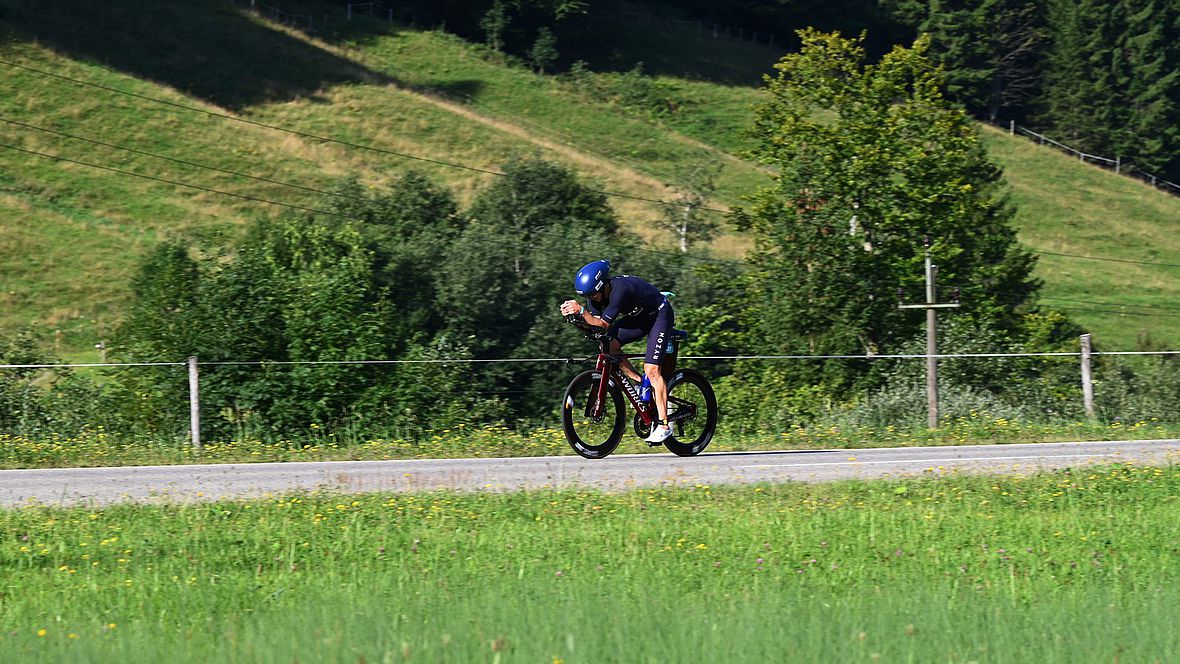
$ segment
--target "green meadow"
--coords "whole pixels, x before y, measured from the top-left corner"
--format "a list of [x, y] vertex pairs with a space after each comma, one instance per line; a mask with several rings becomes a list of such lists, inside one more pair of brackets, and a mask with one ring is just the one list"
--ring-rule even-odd
[[584, 490], [457, 494], [286, 495], [245, 502], [60, 508], [33, 505], [0, 511], [0, 658], [5, 661], [138, 662], [274, 661], [371, 662], [432, 661], [612, 662], [660, 661], [922, 661], [979, 662], [1168, 661], [1180, 648], [1180, 637], [1172, 627], [1180, 617], [1180, 531], [1175, 522], [1180, 468], [1114, 465], [1018, 477], [948, 476], [889, 481], [732, 487], [680, 486], [609, 493]]

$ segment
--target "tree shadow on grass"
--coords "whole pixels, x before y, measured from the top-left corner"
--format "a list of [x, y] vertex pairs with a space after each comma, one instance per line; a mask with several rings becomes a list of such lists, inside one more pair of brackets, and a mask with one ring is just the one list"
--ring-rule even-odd
[[0, 0], [0, 32], [11, 32], [9, 38], [34, 41], [74, 59], [94, 62], [173, 88], [225, 108], [237, 110], [254, 105], [287, 101], [312, 96], [330, 86], [352, 83], [388, 83], [392, 79], [262, 23], [247, 10], [226, 1], [83, 0], [78, 2], [45, 2], [37, 0]]

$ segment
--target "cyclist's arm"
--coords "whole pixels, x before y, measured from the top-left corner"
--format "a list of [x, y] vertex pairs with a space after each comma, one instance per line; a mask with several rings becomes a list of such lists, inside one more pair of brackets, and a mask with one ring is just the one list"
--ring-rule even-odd
[[590, 310], [587, 309], [582, 312], [583, 319], [590, 325], [604, 329], [609, 330], [612, 324], [602, 319], [602, 318], [591, 313]]
[[573, 300], [568, 300], [563, 305], [562, 310], [563, 314], [567, 312], [580, 315], [584, 322], [592, 326], [604, 329], [609, 329], [611, 324], [600, 317], [593, 314], [590, 309]]

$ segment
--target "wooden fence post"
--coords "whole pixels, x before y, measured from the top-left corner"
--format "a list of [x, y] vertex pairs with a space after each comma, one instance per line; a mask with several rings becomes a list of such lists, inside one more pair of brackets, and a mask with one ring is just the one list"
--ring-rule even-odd
[[1094, 399], [1092, 378], [1091, 361], [1092, 354], [1091, 349], [1091, 334], [1084, 334], [1080, 336], [1081, 354], [1081, 373], [1084, 405], [1087, 416], [1092, 419], [1095, 415]]
[[199, 452], [202, 447], [200, 429], [199, 381], [198, 360], [197, 356], [190, 356], [187, 361], [190, 396], [190, 434], [193, 447]]

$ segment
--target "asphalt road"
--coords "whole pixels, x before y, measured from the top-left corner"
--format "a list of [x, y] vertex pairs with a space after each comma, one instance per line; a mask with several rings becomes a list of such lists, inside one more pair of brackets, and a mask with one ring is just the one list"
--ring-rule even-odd
[[482, 459], [309, 462], [61, 469], [0, 470], [0, 507], [37, 503], [49, 505], [91, 504], [100, 505], [124, 501], [155, 502], [183, 502], [264, 496], [295, 491], [320, 489], [343, 492], [412, 491], [439, 489], [505, 491], [557, 487], [592, 487], [609, 490], [684, 484], [731, 484], [798, 481], [809, 482], [910, 476], [959, 472], [1016, 474], [1045, 469], [1113, 463], [1167, 464], [1180, 462], [1180, 440], [1170, 440], [1020, 444], [1009, 445], [805, 451], [717, 452], [684, 459], [668, 454], [619, 455], [593, 461], [574, 456]]

